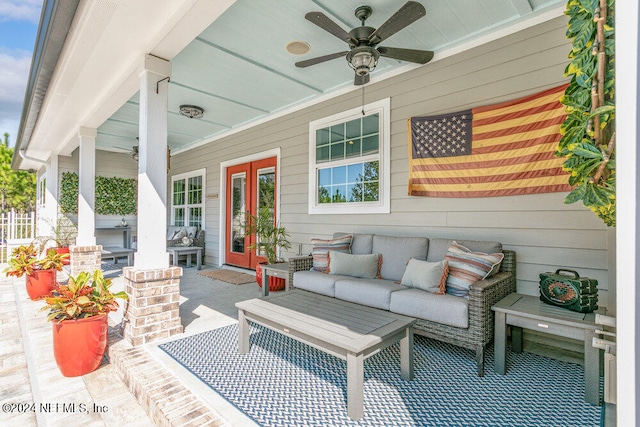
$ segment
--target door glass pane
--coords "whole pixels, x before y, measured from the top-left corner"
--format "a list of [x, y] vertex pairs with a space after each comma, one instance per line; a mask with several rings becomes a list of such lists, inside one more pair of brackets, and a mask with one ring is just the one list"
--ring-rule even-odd
[[[260, 209], [265, 207], [269, 208], [271, 215], [271, 219], [274, 220], [275, 194], [275, 172], [274, 168], [259, 169], [257, 173], [258, 186], [256, 206]], [[264, 256], [263, 250], [258, 246], [257, 256]]]
[[246, 206], [245, 207], [246, 175], [244, 174], [233, 175], [232, 180], [231, 214], [231, 221], [230, 246], [232, 252], [244, 253], [244, 237], [245, 235], [244, 230]]

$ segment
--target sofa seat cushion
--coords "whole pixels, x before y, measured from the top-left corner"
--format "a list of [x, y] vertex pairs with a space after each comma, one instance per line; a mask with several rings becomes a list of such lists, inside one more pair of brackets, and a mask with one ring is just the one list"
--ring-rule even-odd
[[401, 290], [391, 293], [390, 311], [396, 313], [460, 328], [468, 328], [468, 300], [447, 294], [439, 295], [412, 288]]
[[380, 272], [380, 276], [384, 279], [398, 281], [402, 279], [407, 264], [411, 258], [426, 261], [429, 244], [428, 238], [414, 237], [402, 237], [378, 235], [373, 235], [372, 253], [379, 253], [382, 257], [382, 262]]
[[335, 297], [335, 284], [337, 280], [350, 278], [348, 276], [336, 275], [330, 275], [315, 271], [296, 271], [293, 276], [293, 283], [295, 287], [301, 289], [332, 297]]
[[389, 310], [390, 302], [392, 293], [407, 288], [392, 281], [379, 279], [365, 279], [348, 277], [336, 281], [335, 286], [335, 297], [339, 299], [380, 309]]

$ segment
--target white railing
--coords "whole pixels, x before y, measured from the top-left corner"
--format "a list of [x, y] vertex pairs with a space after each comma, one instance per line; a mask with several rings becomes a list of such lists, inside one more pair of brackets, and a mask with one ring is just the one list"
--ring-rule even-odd
[[14, 211], [0, 214], [0, 263], [6, 263], [10, 255], [13, 248], [32, 241], [35, 237], [35, 213], [18, 213]]

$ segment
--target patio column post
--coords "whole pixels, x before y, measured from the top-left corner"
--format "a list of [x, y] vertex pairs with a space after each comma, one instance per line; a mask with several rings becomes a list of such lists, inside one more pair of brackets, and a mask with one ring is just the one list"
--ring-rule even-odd
[[137, 252], [133, 267], [123, 268], [124, 287], [129, 299], [123, 321], [125, 339], [134, 346], [161, 339], [183, 332], [179, 311], [181, 267], [169, 267], [169, 255], [166, 249], [167, 210], [166, 206], [167, 190], [167, 144], [168, 82], [171, 71], [171, 62], [147, 54], [144, 58], [144, 68], [140, 76], [140, 99], [138, 181], [138, 231]]
[[138, 229], [137, 252], [134, 264], [135, 268], [144, 270], [169, 267], [169, 256], [166, 250], [167, 210], [166, 206], [167, 188], [167, 144], [168, 82], [171, 71], [171, 62], [148, 54], [144, 58], [144, 69], [140, 77], [139, 134], [138, 187]]
[[92, 272], [100, 268], [102, 245], [96, 245], [95, 229], [95, 141], [98, 131], [93, 128], [80, 127], [78, 134], [79, 142], [78, 221], [78, 233], [75, 245], [70, 247], [70, 273], [75, 276], [82, 271]]
[[95, 166], [95, 141], [97, 134], [97, 130], [89, 128], [81, 127], [78, 134], [80, 142], [79, 147], [79, 173], [78, 218], [78, 234], [76, 244], [80, 246], [90, 246], [96, 244], [95, 231]]

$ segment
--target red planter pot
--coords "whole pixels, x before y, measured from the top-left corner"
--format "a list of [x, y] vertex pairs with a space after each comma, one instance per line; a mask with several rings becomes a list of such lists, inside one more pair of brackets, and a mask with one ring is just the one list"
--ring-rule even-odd
[[[56, 253], [59, 254], [70, 254], [70, 250], [69, 247], [58, 247], [60, 248], [55, 248]], [[67, 258], [62, 260], [63, 265], [69, 265], [70, 263], [70, 259], [68, 256]]]
[[34, 270], [32, 274], [26, 276], [26, 290], [31, 300], [38, 300], [48, 295], [55, 289], [57, 277], [57, 272], [54, 268], [49, 270]]
[[106, 313], [98, 316], [73, 320], [53, 321], [53, 346], [55, 359], [61, 373], [66, 377], [76, 377], [92, 372], [100, 366], [107, 346], [108, 334], [108, 317]]
[[[268, 279], [268, 288], [269, 292], [274, 292], [281, 291], [285, 289], [285, 279], [281, 278], [273, 277], [270, 276]], [[256, 280], [260, 288], [262, 287], [262, 268], [259, 266], [267, 263], [265, 262], [256, 264]]]

